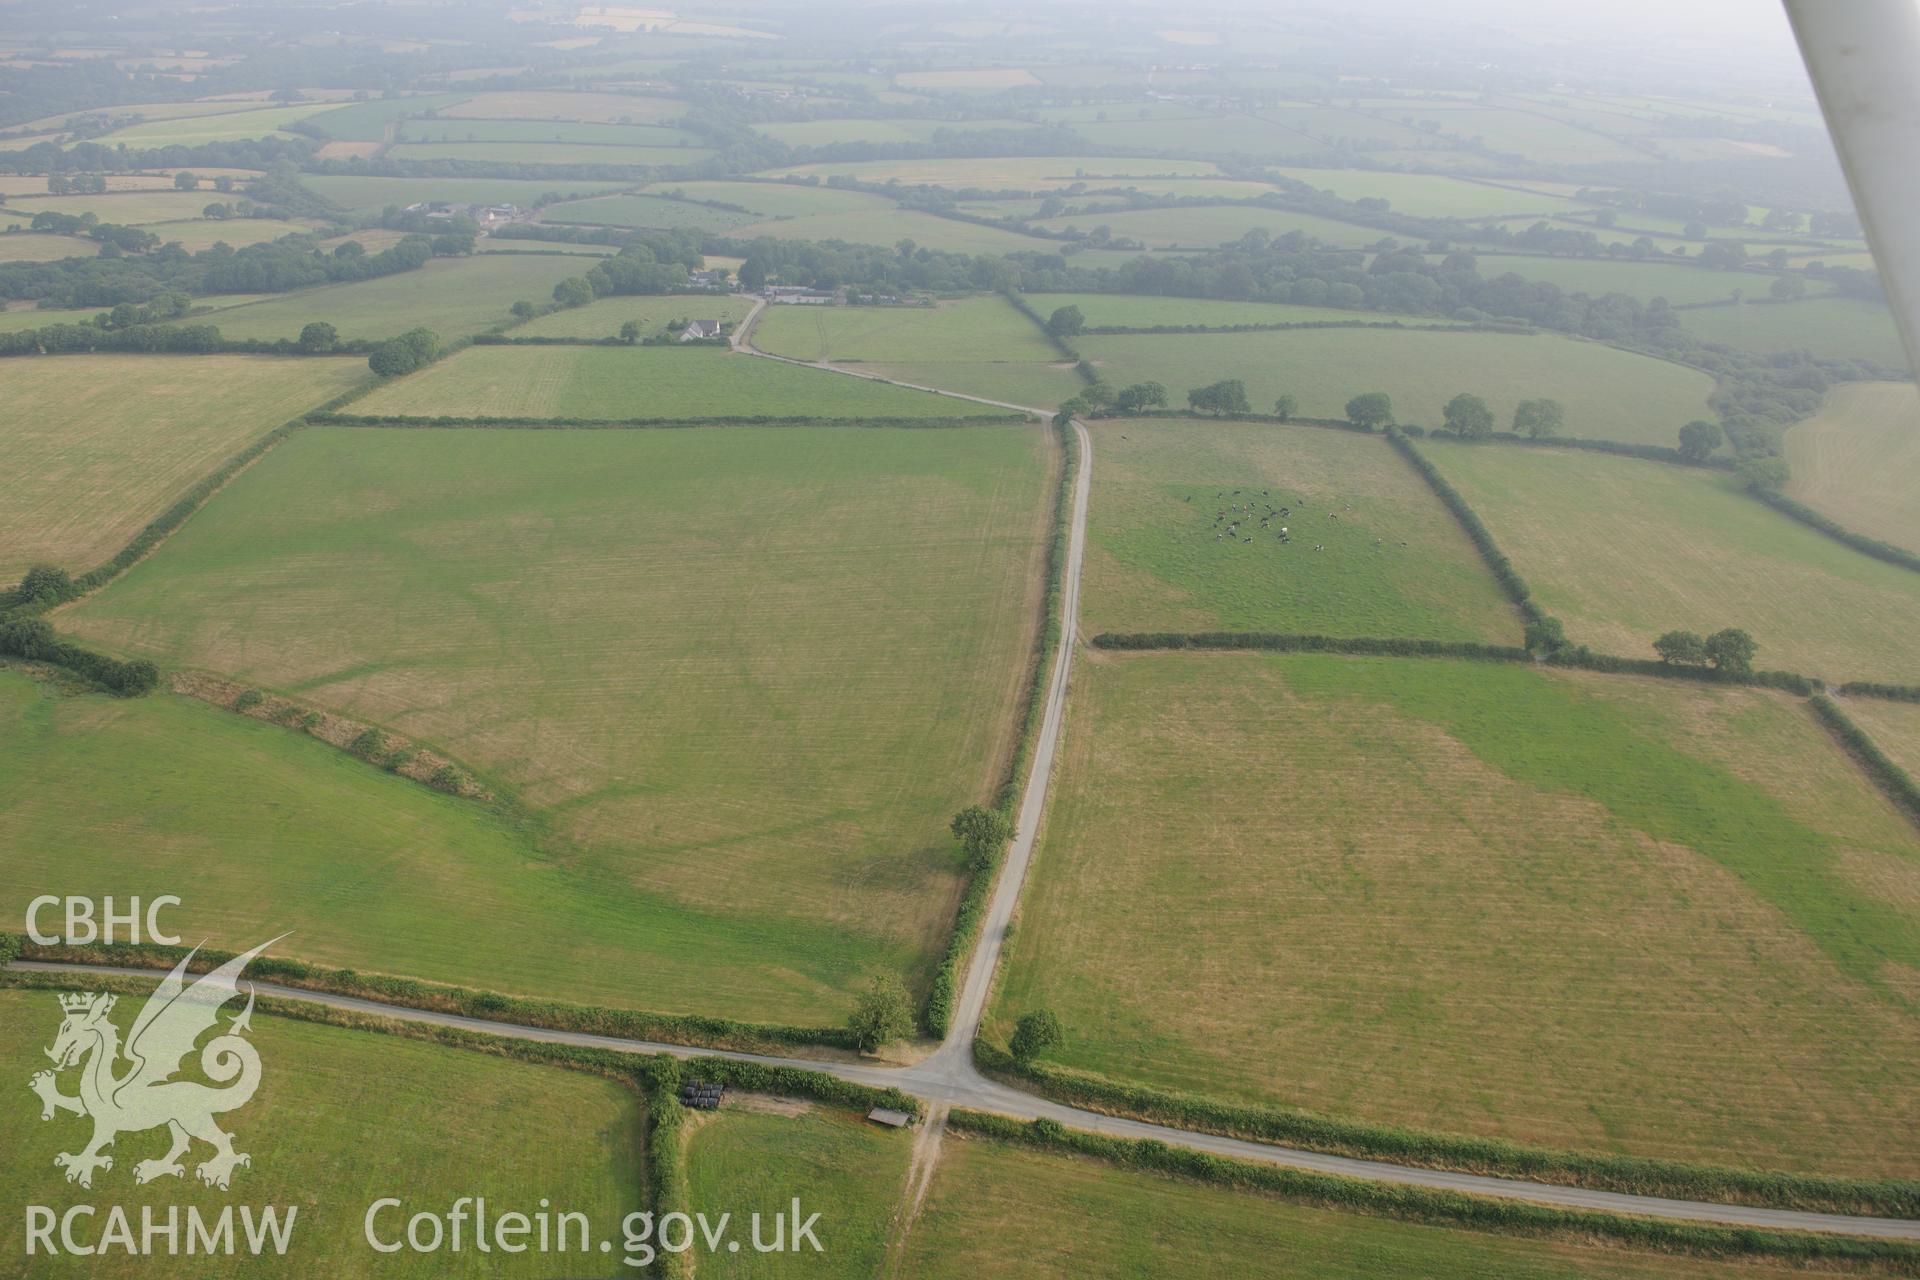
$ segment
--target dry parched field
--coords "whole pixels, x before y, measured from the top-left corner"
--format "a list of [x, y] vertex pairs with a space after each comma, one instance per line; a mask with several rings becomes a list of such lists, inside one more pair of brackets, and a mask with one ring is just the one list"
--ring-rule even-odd
[[1920, 783], [1920, 704], [1903, 703], [1854, 696], [1845, 701], [1843, 710], [1896, 765]]
[[1675, 627], [1707, 634], [1728, 626], [1746, 628], [1760, 644], [1759, 665], [1835, 680], [1863, 679], [1910, 683], [1920, 680], [1920, 648], [1913, 643], [1920, 617], [1920, 575], [1861, 554], [1762, 505], [1739, 491], [1732, 477], [1639, 460], [1506, 446], [1478, 447], [1429, 442], [1425, 452], [1471, 503], [1545, 608], [1564, 620], [1569, 637], [1603, 651], [1652, 658], [1652, 639]]
[[711, 348], [684, 349], [568, 346], [472, 347], [419, 373], [387, 384], [353, 407], [360, 414], [414, 417], [564, 418], [598, 420], [754, 417], [896, 417], [941, 418], [1003, 414], [1005, 410]]
[[[1425, 1280], [1579, 1280], [1703, 1280], [1777, 1274], [1745, 1265], [1448, 1228], [1298, 1204], [1269, 1196], [1200, 1185], [1094, 1161], [1039, 1152], [950, 1132], [923, 1211], [912, 1233], [904, 1273], [933, 1280], [971, 1280], [984, 1274], [1008, 1280], [1071, 1280], [1075, 1277], [1176, 1275], [1201, 1280], [1239, 1280], [1251, 1276], [1311, 1276], [1318, 1280], [1376, 1280], [1384, 1276], [1417, 1276]], [[1851, 1272], [1782, 1268], [1778, 1275], [1810, 1278]]]
[[768, 307], [756, 325], [752, 345], [771, 353], [803, 360], [874, 363], [903, 362], [980, 362], [1047, 363], [1063, 359], [1033, 323], [997, 294], [934, 306], [830, 307], [779, 305]]
[[[885, 968], [922, 981], [944, 943], [958, 882], [958, 853], [945, 827], [954, 810], [989, 796], [1004, 770], [1034, 635], [1050, 472], [1047, 438], [1038, 426], [927, 429], [856, 428], [580, 431], [308, 429], [266, 456], [149, 559], [66, 615], [64, 625], [97, 644], [278, 689], [402, 733], [470, 764], [529, 809], [529, 851], [561, 899], [581, 905], [549, 938], [478, 933], [465, 944], [476, 968], [546, 969], [532, 989], [554, 997], [812, 1024], [840, 1020], [868, 971]], [[365, 947], [372, 905], [337, 916], [328, 941]], [[511, 901], [516, 880], [477, 874], [462, 899]], [[430, 977], [460, 980], [461, 956], [443, 954]]]
[[96, 354], [8, 360], [0, 374], [9, 410], [0, 424], [0, 448], [7, 461], [0, 469], [0, 580], [11, 585], [30, 563], [49, 562], [78, 573], [107, 559], [189, 487], [258, 436], [350, 389], [370, 376], [363, 360], [216, 355], [195, 357]]
[[[259, 1091], [246, 1107], [219, 1120], [253, 1162], [235, 1171], [230, 1192], [202, 1186], [192, 1171], [211, 1149], [196, 1142], [183, 1177], [135, 1190], [133, 1165], [166, 1152], [165, 1132], [126, 1133], [113, 1145], [114, 1168], [97, 1174], [91, 1191], [66, 1183], [54, 1153], [80, 1150], [90, 1125], [64, 1113], [44, 1124], [26, 1091], [0, 1114], [0, 1141], [11, 1157], [8, 1191], [62, 1215], [70, 1206], [119, 1199], [139, 1238], [143, 1202], [164, 1226], [170, 1206], [180, 1209], [179, 1249], [186, 1253], [188, 1205], [211, 1223], [230, 1204], [298, 1206], [284, 1263], [269, 1274], [420, 1277], [479, 1274], [449, 1265], [449, 1256], [404, 1251], [384, 1259], [368, 1248], [362, 1223], [370, 1203], [383, 1196], [404, 1197], [409, 1207], [378, 1219], [383, 1240], [403, 1234], [408, 1214], [428, 1206], [441, 1213], [458, 1195], [485, 1196], [489, 1205], [536, 1208], [543, 1196], [559, 1209], [585, 1213], [598, 1233], [615, 1233], [621, 1217], [640, 1208], [644, 1179], [644, 1113], [634, 1093], [597, 1076], [382, 1034], [318, 1025], [255, 1013], [250, 1036], [265, 1065]], [[52, 1043], [62, 1017], [55, 991], [0, 991], [0, 1062], [21, 1081], [48, 1064], [41, 1051]], [[35, 1257], [31, 1276], [103, 1278], [228, 1275], [199, 1261], [187, 1266], [103, 1245], [100, 1257]], [[552, 1276], [556, 1256], [533, 1252], [492, 1255], [483, 1274], [522, 1277]], [[0, 1219], [0, 1250], [17, 1259], [28, 1255], [21, 1214]], [[145, 997], [123, 994], [112, 1018], [124, 1033]], [[95, 1241], [107, 1224], [104, 1204], [94, 1219], [76, 1219], [76, 1238]], [[264, 939], [229, 937], [218, 944], [239, 949]], [[77, 1072], [68, 1072], [59, 1084], [70, 1095]], [[245, 1006], [236, 1000], [221, 1023]]]
[[1796, 425], [1786, 433], [1786, 453], [1793, 475], [1787, 491], [1793, 497], [1859, 533], [1920, 552], [1920, 399], [1911, 383], [1852, 383], [1835, 386], [1818, 416]]
[[[1520, 623], [1457, 525], [1411, 468], [1383, 440], [1334, 429], [1196, 420], [1098, 423], [1082, 621], [1086, 631], [1264, 631], [1518, 643]], [[1268, 515], [1268, 504], [1291, 515]], [[1292, 542], [1279, 542], [1283, 526]]]
[[1106, 656], [1076, 677], [1067, 753], [995, 1013], [998, 1035], [1029, 1008], [1056, 1009], [1069, 1035], [1058, 1061], [1126, 1080], [1361, 1119], [1582, 1149], [1848, 1174], [1914, 1176], [1920, 1102], [1920, 840], [1798, 703], [1769, 693], [1446, 661], [1161, 654]]

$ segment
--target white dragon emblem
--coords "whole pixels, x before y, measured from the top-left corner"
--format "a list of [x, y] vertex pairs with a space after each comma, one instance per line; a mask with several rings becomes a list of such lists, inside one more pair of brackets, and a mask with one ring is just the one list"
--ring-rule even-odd
[[[248, 963], [270, 945], [270, 941], [227, 962], [188, 986], [183, 978], [192, 954], [181, 960], [147, 1000], [122, 1047], [118, 1030], [109, 1019], [117, 997], [98, 993], [60, 995], [64, 1019], [52, 1047], [45, 1050], [55, 1069], [34, 1074], [28, 1085], [43, 1101], [42, 1120], [51, 1120], [60, 1110], [92, 1118], [94, 1136], [81, 1152], [57, 1154], [53, 1162], [66, 1171], [66, 1181], [90, 1188], [95, 1170], [112, 1170], [113, 1158], [103, 1152], [121, 1135], [166, 1125], [173, 1145], [163, 1158], [139, 1161], [134, 1167], [135, 1182], [143, 1184], [163, 1176], [185, 1176], [180, 1160], [197, 1138], [216, 1150], [194, 1170], [201, 1183], [226, 1190], [236, 1167], [251, 1164], [250, 1156], [234, 1151], [232, 1137], [215, 1125], [214, 1116], [241, 1108], [253, 1097], [262, 1079], [259, 1053], [246, 1039], [255, 1000], [249, 986], [246, 1009], [201, 1049], [200, 1066], [206, 1077], [226, 1087], [173, 1079], [203, 1034], [217, 1025], [220, 1008], [238, 995], [237, 979]], [[75, 1097], [59, 1093], [57, 1073], [80, 1066], [79, 1092]], [[130, 1066], [115, 1074], [122, 1056]]]

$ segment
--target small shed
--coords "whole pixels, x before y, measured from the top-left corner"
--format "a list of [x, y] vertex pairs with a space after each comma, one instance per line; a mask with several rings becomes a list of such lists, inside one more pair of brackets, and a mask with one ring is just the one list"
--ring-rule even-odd
[[903, 1111], [881, 1107], [875, 1107], [869, 1113], [867, 1118], [871, 1121], [886, 1127], [901, 1128], [908, 1126], [912, 1120], [911, 1114]]

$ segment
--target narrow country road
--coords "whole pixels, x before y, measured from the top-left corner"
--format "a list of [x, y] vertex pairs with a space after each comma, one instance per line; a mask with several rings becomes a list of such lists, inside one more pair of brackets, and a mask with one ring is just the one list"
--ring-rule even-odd
[[[1031, 1119], [1046, 1118], [1077, 1129], [1128, 1139], [1148, 1139], [1228, 1157], [1321, 1173], [1582, 1210], [1777, 1230], [1801, 1230], [1920, 1241], [1920, 1221], [1798, 1211], [1643, 1196], [1418, 1167], [1319, 1153], [1112, 1116], [1050, 1101], [986, 1077], [974, 1066], [970, 1048], [980, 1028], [1008, 929], [1030, 864], [1062, 734], [1069, 680], [1075, 649], [1093, 458], [1090, 434], [1075, 420], [1080, 462], [1072, 493], [1067, 558], [1062, 577], [1062, 631], [1017, 827], [959, 994], [947, 1037], [933, 1055], [910, 1067], [716, 1050], [490, 1021], [265, 983], [256, 984], [260, 994], [352, 1012], [530, 1041], [687, 1058], [712, 1057], [817, 1071], [863, 1085], [901, 1090], [929, 1102]], [[153, 970], [17, 961], [11, 967], [20, 971], [118, 974], [154, 979]], [[823, 367], [755, 351], [749, 340], [764, 301], [740, 324], [732, 341], [736, 351], [809, 367]], [[917, 389], [1047, 417], [1049, 411], [928, 388]], [[850, 376], [875, 377], [852, 370], [835, 369]]]

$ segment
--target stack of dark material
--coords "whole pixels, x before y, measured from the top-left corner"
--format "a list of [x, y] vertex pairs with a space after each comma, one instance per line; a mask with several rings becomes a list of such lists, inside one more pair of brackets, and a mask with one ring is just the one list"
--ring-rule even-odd
[[689, 1108], [709, 1111], [718, 1109], [725, 1088], [724, 1084], [693, 1081], [683, 1082], [679, 1097], [682, 1104]]

